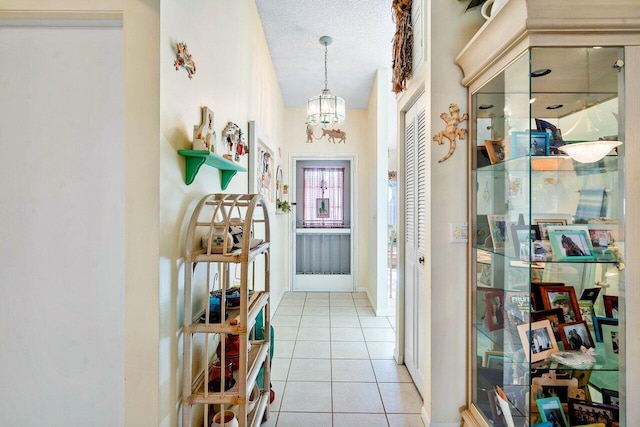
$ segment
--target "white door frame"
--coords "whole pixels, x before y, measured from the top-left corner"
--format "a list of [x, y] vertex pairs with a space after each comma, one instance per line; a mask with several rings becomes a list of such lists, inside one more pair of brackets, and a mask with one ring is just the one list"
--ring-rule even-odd
[[[356, 291], [358, 282], [358, 266], [356, 254], [358, 250], [358, 202], [355, 196], [358, 185], [357, 179], [358, 175], [357, 154], [334, 155], [330, 154], [289, 154], [289, 162], [291, 171], [289, 196], [295, 198], [297, 189], [296, 185], [296, 166], [298, 161], [319, 160], [319, 161], [336, 160], [349, 161], [350, 165], [351, 195], [350, 199], [351, 219], [351, 275], [353, 279], [353, 287], [352, 291]], [[293, 291], [293, 286], [295, 273], [296, 225], [295, 214], [292, 215], [291, 228], [290, 255], [292, 261], [290, 264], [290, 291]], [[297, 199], [291, 202], [293, 209], [297, 209]]]

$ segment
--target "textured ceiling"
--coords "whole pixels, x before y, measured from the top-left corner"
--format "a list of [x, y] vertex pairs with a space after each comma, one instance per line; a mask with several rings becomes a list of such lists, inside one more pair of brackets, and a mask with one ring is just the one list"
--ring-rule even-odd
[[366, 109], [376, 70], [380, 68], [391, 68], [392, 59], [392, 43], [395, 27], [392, 16], [391, 0], [255, 0], [262, 22], [270, 52], [286, 107], [291, 108], [306, 108], [306, 101], [310, 96], [319, 94], [324, 88], [324, 46], [318, 42], [322, 35], [332, 36], [333, 42], [328, 48], [328, 87], [333, 93], [345, 99], [347, 109]]

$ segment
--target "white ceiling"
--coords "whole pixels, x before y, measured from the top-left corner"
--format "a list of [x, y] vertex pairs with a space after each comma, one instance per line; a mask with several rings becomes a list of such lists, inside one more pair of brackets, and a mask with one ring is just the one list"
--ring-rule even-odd
[[392, 68], [392, 45], [395, 28], [390, 0], [255, 0], [262, 23], [286, 108], [306, 108], [306, 99], [324, 90], [324, 46], [318, 42], [322, 35], [332, 36], [333, 42], [328, 48], [328, 87], [332, 93], [345, 99], [347, 109], [366, 109], [376, 70], [380, 68]]

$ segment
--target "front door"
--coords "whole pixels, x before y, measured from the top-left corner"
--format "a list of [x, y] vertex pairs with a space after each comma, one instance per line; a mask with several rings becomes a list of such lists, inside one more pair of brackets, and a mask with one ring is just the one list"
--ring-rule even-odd
[[353, 179], [352, 174], [351, 159], [337, 160], [325, 160], [297, 159], [293, 161], [296, 174], [294, 193], [296, 201], [294, 208], [295, 221], [292, 246], [293, 250], [293, 291], [346, 291], [350, 292], [354, 290], [352, 220], [352, 198], [351, 191]]

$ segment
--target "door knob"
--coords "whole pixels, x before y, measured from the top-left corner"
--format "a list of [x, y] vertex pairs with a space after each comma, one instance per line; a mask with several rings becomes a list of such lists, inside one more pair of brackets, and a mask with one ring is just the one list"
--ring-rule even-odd
[[424, 256], [420, 256], [422, 257], [419, 257], [419, 262], [420, 264], [424, 264]]

